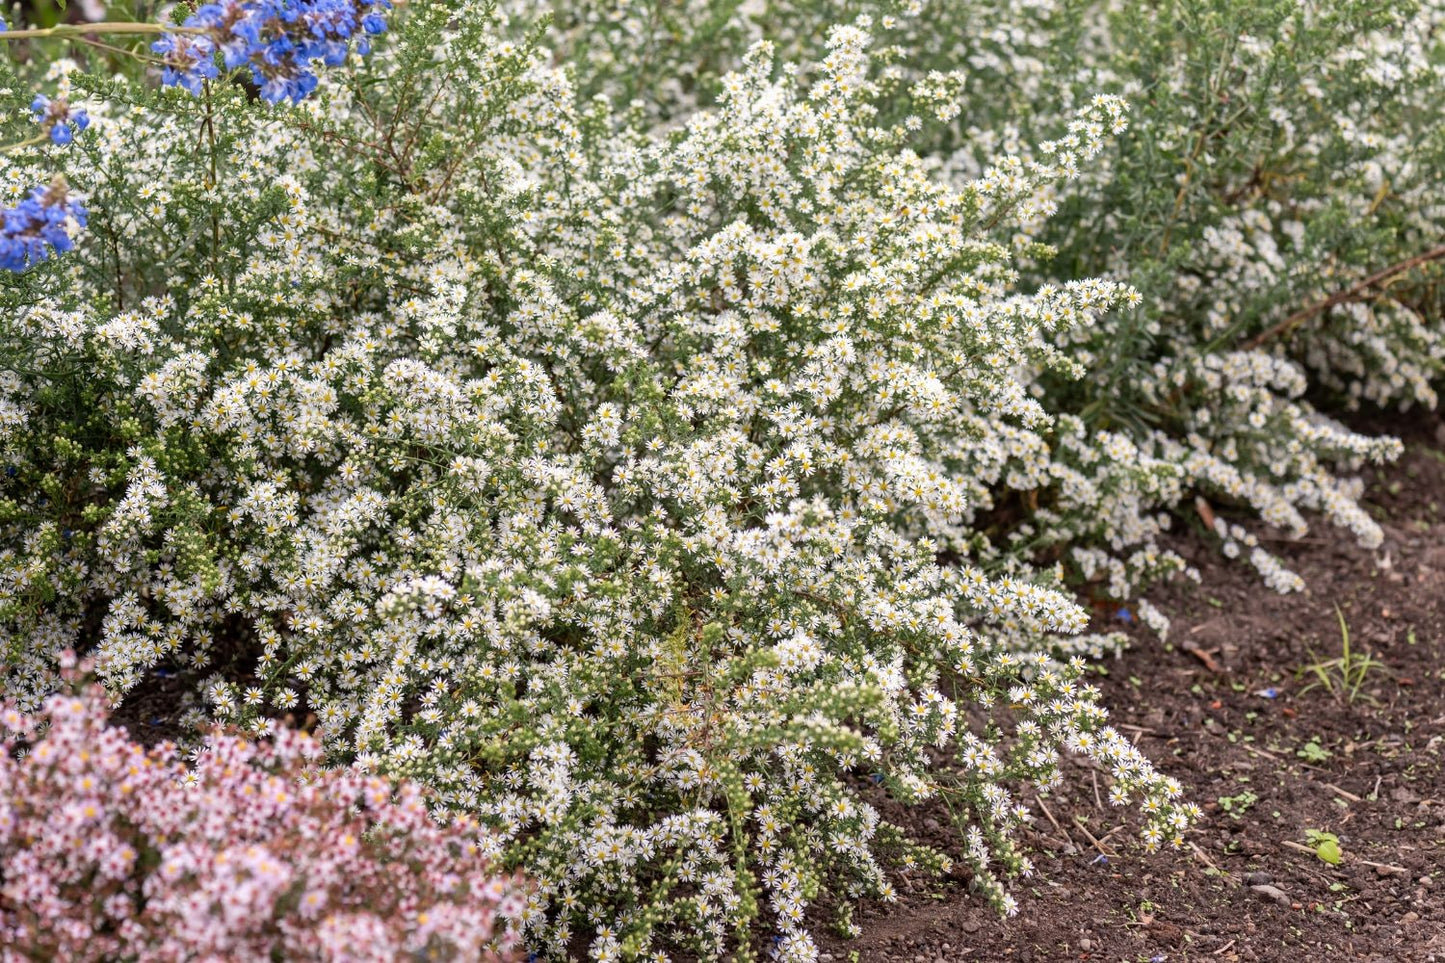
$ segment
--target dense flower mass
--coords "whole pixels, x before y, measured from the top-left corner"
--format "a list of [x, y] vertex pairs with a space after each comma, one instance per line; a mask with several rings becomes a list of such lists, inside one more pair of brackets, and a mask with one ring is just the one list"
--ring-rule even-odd
[[14, 206], [0, 211], [0, 269], [19, 272], [45, 261], [54, 253], [64, 253], [75, 247], [70, 230], [86, 226], [88, 213], [83, 205], [70, 199], [64, 181], [57, 181], [49, 187], [35, 187], [26, 198]]
[[169, 744], [148, 751], [106, 724], [106, 699], [98, 686], [74, 694], [56, 694], [36, 716], [0, 706], [0, 960], [272, 961], [496, 960], [510, 955], [498, 916], [519, 914], [525, 893], [515, 882], [488, 871], [475, 825], [462, 820], [441, 828], [430, 819], [417, 786], [394, 787], [378, 777], [317, 769], [318, 743], [280, 727], [262, 739], [214, 734], [188, 763]]
[[386, 21], [380, 10], [391, 8], [390, 0], [226, 0], [201, 6], [183, 22], [184, 32], [169, 33], [153, 44], [151, 49], [163, 57], [165, 84], [180, 86], [196, 94], [204, 81], [219, 76], [214, 56], [219, 52], [226, 69], [248, 67], [262, 97], [272, 103], [288, 99], [297, 103], [314, 91], [319, 83], [314, 64], [336, 67], [345, 62], [354, 37], [361, 37], [355, 48], [363, 56], [370, 51], [368, 38], [386, 31]]
[[[1059, 348], [1086, 370], [1082, 378], [1060, 379], [1044, 370], [1030, 386], [1066, 417], [1042, 431], [1023, 428], [974, 505], [981, 513], [1025, 499], [1038, 504], [995, 547], [1059, 556], [1073, 580], [1110, 599], [1126, 598], [1185, 565], [1161, 541], [1162, 532], [1203, 498], [1237, 517], [1221, 530], [1204, 516], [1222, 551], [1246, 561], [1279, 592], [1304, 584], [1257, 536], [1298, 537], [1323, 520], [1367, 549], [1379, 545], [1383, 532], [1360, 503], [1353, 469], [1399, 455], [1398, 441], [1349, 431], [1330, 415], [1365, 404], [1434, 406], [1445, 361], [1441, 272], [1445, 234], [1438, 189], [1445, 153], [1440, 137], [1445, 67], [1438, 54], [1445, 4], [1403, 0], [1357, 5], [1262, 4], [1246, 0], [1092, 0], [1082, 3], [922, 0], [874, 4], [900, 92], [889, 107], [911, 127], [913, 148], [938, 163], [940, 177], [958, 184], [979, 176], [999, 151], [1024, 151], [1101, 88], [1132, 97], [1137, 112], [1131, 134], [1062, 192], [1047, 191], [1050, 207], [1068, 199], [1063, 215], [1033, 218], [1021, 228], [1043, 252], [1015, 265], [1030, 284], [1094, 274], [1128, 280], [1144, 295], [1138, 307], [1053, 336]], [[693, 112], [762, 35], [793, 57], [809, 58], [821, 48], [817, 21], [850, 16], [843, 0], [759, 4], [690, 0], [673, 16], [650, 0], [597, 12], [591, 3], [556, 0], [551, 5], [580, 88], [626, 100], [661, 123]], [[1149, 623], [1163, 629], [1168, 622], [1151, 607]], [[520, 16], [526, 0], [506, 6]]]
[[[898, 873], [960, 868], [1002, 913], [1017, 908], [1009, 880], [1033, 871], [1020, 833], [1080, 755], [1148, 850], [1183, 845], [1196, 809], [1108, 720], [1084, 661], [1122, 643], [1088, 615], [1113, 610], [1164, 632], [1168, 618], [1136, 593], [1187, 566], [1164, 539], [1181, 515], [1283, 592], [1302, 584], [1267, 547], [1327, 518], [1368, 547], [1382, 536], [1349, 472], [1399, 445], [1346, 430], [1330, 415], [1360, 400], [1430, 405], [1442, 362], [1439, 295], [1442, 68], [1429, 58], [1445, 4], [1404, 0], [1325, 11], [1239, 0], [1114, 0], [1070, 4], [879, 0], [877, 16], [857, 17], [854, 0], [643, 0], [611, 5], [554, 0], [552, 33], [527, 0], [411, 0], [369, 57], [339, 64], [385, 26], [382, 3], [259, 1], [207, 4], [157, 42], [166, 81], [207, 97], [145, 95], [71, 59], [18, 64], [12, 88], [84, 98], [92, 119], [80, 150], [22, 146], [0, 158], [0, 190], [19, 200], [58, 167], [90, 208], [88, 233], [60, 270], [25, 272], [0, 287], [0, 682], [22, 712], [47, 704], [66, 650], [84, 646], [115, 698], [164, 674], [189, 681], [188, 727], [221, 720], [264, 734], [286, 715], [315, 713], [329, 761], [417, 781], [442, 817], [479, 821], [484, 854], [534, 881], [515, 918], [529, 949], [545, 958], [634, 959], [816, 959], [810, 913], [846, 914], [860, 897], [893, 898]], [[916, 844], [886, 814], [931, 799], [949, 811], [957, 834], [940, 850]], [[243, 83], [204, 83], [244, 66], [266, 100], [306, 102], [279, 112]]]
[[[329, 135], [311, 139], [250, 108], [236, 88], [211, 88], [235, 140], [213, 200], [187, 186], [211, 162], [179, 148], [193, 133], [141, 108], [91, 138], [111, 176], [92, 182], [107, 211], [142, 193], [154, 217], [197, 226], [163, 295], [43, 303], [17, 314], [15, 344], [84, 367], [107, 429], [52, 431], [63, 440], [16, 463], [14, 532], [0, 582], [17, 692], [44, 694], [57, 646], [74, 645], [91, 611], [100, 678], [119, 692], [166, 664], [207, 672], [219, 632], [255, 642], [254, 684], [217, 672], [203, 686], [210, 714], [249, 726], [304, 703], [320, 717], [332, 754], [435, 786], [439, 807], [492, 827], [492, 856], [522, 865], [538, 886], [519, 920], [531, 945], [558, 957], [580, 936], [597, 958], [678, 951], [730, 958], [766, 926], [786, 959], [816, 954], [804, 917], [811, 902], [893, 894], [892, 861], [939, 870], [958, 860], [1003, 912], [1015, 907], [1004, 881], [1032, 869], [1015, 836], [1033, 816], [1023, 794], [1057, 784], [1062, 752], [1088, 755], [1113, 779], [1113, 799], [1138, 805], [1143, 846], [1180, 845], [1192, 814], [1180, 791], [1108, 724], [1079, 659], [1050, 657], [1088, 623], [1053, 570], [985, 570], [965, 517], [1021, 431], [1047, 426], [1051, 412], [1019, 379], [1033, 369], [1076, 369], [1044, 336], [1091, 325], [1138, 297], [1126, 284], [1096, 278], [1018, 289], [1016, 221], [1041, 216], [1040, 191], [1071, 179], [1129, 125], [1119, 97], [1091, 98], [1028, 158], [1008, 154], [970, 183], [943, 185], [879, 111], [887, 76], [861, 26], [834, 28], [823, 57], [794, 72], [760, 44], [725, 82], [723, 99], [676, 130], [633, 131], [578, 96], [546, 55], [497, 36], [486, 5], [410, 7], [415, 22], [365, 67], [382, 75], [416, 64], [408, 83], [327, 85], [312, 102]], [[955, 853], [917, 848], [880, 814], [878, 793], [914, 801], [945, 796], [959, 818]], [[59, 415], [20, 378], [5, 389], [16, 427]], [[122, 276], [149, 272], [134, 222], [104, 223], [124, 237]], [[1008, 724], [976, 732], [963, 720], [1006, 702]], [[40, 504], [25, 484], [84, 471]]]

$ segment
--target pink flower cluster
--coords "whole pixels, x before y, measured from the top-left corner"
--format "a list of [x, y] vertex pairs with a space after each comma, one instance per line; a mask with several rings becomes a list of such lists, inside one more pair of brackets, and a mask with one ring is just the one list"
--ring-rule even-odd
[[353, 772], [317, 769], [318, 743], [302, 734], [286, 730], [262, 741], [226, 734], [213, 735], [194, 764], [186, 764], [169, 744], [148, 750], [129, 740], [124, 729], [107, 727], [104, 695], [96, 686], [74, 695], [54, 695], [36, 717], [0, 706], [0, 960], [271, 961], [502, 960], [515, 956], [497, 918], [519, 915], [527, 895], [515, 880], [492, 874], [478, 850], [479, 829], [473, 824], [439, 825], [429, 817], [419, 788]]

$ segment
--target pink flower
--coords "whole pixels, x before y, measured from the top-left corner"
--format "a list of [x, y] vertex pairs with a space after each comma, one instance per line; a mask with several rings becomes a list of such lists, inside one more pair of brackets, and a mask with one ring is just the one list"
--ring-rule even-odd
[[405, 958], [494, 961], [515, 958], [513, 935], [499, 924], [500, 909], [520, 907], [526, 893], [516, 880], [494, 874], [480, 857], [475, 824], [439, 825], [427, 815], [421, 790], [348, 770], [319, 770], [319, 746], [306, 735], [282, 729], [265, 741], [219, 732], [189, 768], [168, 744], [148, 751], [106, 725], [106, 698], [97, 687], [53, 697], [34, 718], [0, 705], [0, 963], [23, 959], [250, 960], [389, 961]]

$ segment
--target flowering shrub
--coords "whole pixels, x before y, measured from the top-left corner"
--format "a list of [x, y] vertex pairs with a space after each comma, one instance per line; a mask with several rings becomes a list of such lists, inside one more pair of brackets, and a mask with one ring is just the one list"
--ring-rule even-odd
[[394, 788], [381, 778], [315, 768], [320, 745], [296, 732], [278, 728], [263, 740], [213, 734], [189, 765], [167, 744], [149, 751], [128, 740], [124, 729], [107, 727], [104, 691], [95, 685], [77, 693], [52, 695], [37, 716], [0, 708], [0, 959], [114, 960], [395, 960], [404, 958], [497, 960], [510, 943], [493, 929], [497, 914], [515, 914], [520, 887], [489, 872], [473, 825], [460, 820], [443, 829], [431, 820], [416, 785]]
[[[95, 625], [97, 670], [116, 693], [163, 664], [211, 665], [217, 636], [256, 647], [251, 684], [217, 672], [205, 691], [217, 718], [248, 723], [305, 704], [320, 717], [336, 756], [428, 782], [449, 811], [473, 814], [497, 831], [494, 855], [539, 881], [521, 920], [534, 947], [560, 952], [581, 934], [599, 960], [684, 946], [709, 957], [750, 953], [755, 923], [773, 927], [779, 956], [811, 958], [803, 908], [820, 894], [890, 893], [886, 861], [947, 865], [882, 821], [868, 796], [949, 797], [978, 886], [1007, 911], [1003, 877], [1030, 869], [1012, 834], [1030, 815], [1016, 788], [1056, 783], [1059, 751], [1088, 753], [1114, 775], [1114, 800], [1140, 804], [1145, 846], [1183, 840], [1179, 791], [1106, 724], [1079, 663], [1037, 655], [1051, 633], [1077, 633], [1087, 620], [1049, 570], [993, 575], [968, 562], [975, 536], [962, 515], [1000, 469], [998, 445], [1050, 416], [1014, 374], [1036, 366], [1074, 368], [1044, 337], [1136, 299], [1126, 286], [1095, 279], [1017, 290], [1011, 224], [1037, 216], [1036, 192], [1087, 164], [1128, 121], [1118, 99], [1091, 101], [1029, 160], [1010, 156], [959, 189], [932, 180], [902, 126], [877, 123], [881, 87], [863, 30], [839, 27], [805, 83], [759, 46], [724, 83], [724, 101], [674, 132], [648, 133], [575, 94], [546, 56], [493, 33], [485, 5], [414, 4], [395, 38], [284, 116], [229, 85], [115, 101], [83, 71], [63, 72], [93, 117], [77, 152], [18, 157], [11, 178], [58, 165], [90, 206], [89, 244], [57, 269], [14, 279], [5, 393], [10, 449], [2, 587], [12, 690], [31, 703], [51, 688], [57, 653]], [[960, 723], [970, 704], [993, 713], [996, 725], [976, 733]], [[958, 766], [940, 770], [931, 753], [951, 746]]]
[[[54, 691], [63, 651], [83, 643], [117, 698], [157, 669], [199, 672], [213, 717], [262, 730], [284, 712], [314, 711], [333, 759], [427, 783], [443, 816], [480, 820], [486, 856], [537, 881], [516, 920], [536, 953], [594, 958], [815, 958], [805, 911], [871, 894], [891, 899], [890, 867], [964, 864], [980, 892], [1008, 913], [1007, 878], [1032, 870], [1015, 841], [1031, 793], [1058, 785], [1061, 752], [1095, 759], [1117, 804], [1137, 804], [1144, 848], [1181, 844], [1194, 807], [1107, 723], [1081, 660], [1118, 640], [1092, 633], [1070, 583], [1115, 600], [1182, 564], [1157, 539], [1188, 492], [1236, 501], [1295, 533], [1314, 509], [1375, 538], [1337, 464], [1394, 450], [1335, 427], [1302, 401], [1308, 367], [1276, 341], [1217, 344], [1195, 296], [1239, 292], [1260, 335], [1284, 307], [1214, 261], [1175, 254], [1174, 239], [1222, 230], [1223, 215], [1159, 172], [1148, 150], [1180, 139], [1147, 105], [1142, 133], [1121, 98], [1074, 85], [1139, 90], [1102, 66], [1046, 85], [1021, 65], [1016, 99], [970, 96], [967, 72], [1013, 74], [967, 44], [1035, 43], [1030, 28], [994, 41], [953, 4], [937, 16], [943, 49], [907, 10], [818, 32], [818, 5], [697, 4], [635, 24], [561, 6], [558, 37], [543, 37], [525, 4], [410, 2], [371, 51], [377, 5], [291, 1], [206, 4], [179, 25], [127, 25], [106, 49], [6, 64], [2, 88], [18, 112], [41, 87], [91, 118], [66, 147], [33, 135], [0, 160], [0, 188], [14, 201], [59, 173], [68, 187], [48, 242], [64, 259], [25, 255], [0, 282], [0, 631], [7, 689], [27, 712]], [[916, 846], [879, 814], [883, 797], [946, 800], [961, 833], [948, 854]], [[1110, 232], [1146, 235], [1202, 278], [1198, 288], [1116, 258]], [[1243, 524], [1220, 512], [1217, 533], [1282, 589], [1295, 583]], [[2, 33], [38, 59], [41, 40], [88, 35], [105, 25]], [[1117, 182], [1149, 195], [1090, 214], [1085, 199]], [[1113, 56], [1083, 12], [1080, 56]], [[1000, 22], [1046, 15], [1048, 5], [997, 5]], [[1174, 227], [1136, 224], [1163, 206]], [[123, 56], [128, 36], [158, 67]]]
[[[1066, 351], [1093, 370], [1071, 386], [1052, 381], [1044, 388], [1062, 407], [1129, 436], [1145, 457], [1171, 466], [1183, 492], [1203, 495], [1223, 510], [1203, 513], [1227, 553], [1247, 556], [1269, 585], [1286, 592], [1302, 584], [1242, 526], [1225, 520], [1226, 511], [1255, 515], [1283, 537], [1301, 537], [1308, 529], [1305, 512], [1318, 513], [1368, 548], [1379, 545], [1383, 533], [1358, 501], [1362, 487], [1338, 472], [1398, 455], [1399, 442], [1348, 432], [1304, 398], [1308, 390], [1338, 410], [1364, 399], [1403, 406], [1437, 403], [1430, 382], [1445, 370], [1445, 344], [1430, 320], [1441, 314], [1437, 271], [1420, 254], [1440, 256], [1441, 212], [1431, 202], [1445, 155], [1423, 132], [1438, 128], [1445, 77], [1437, 55], [1445, 7], [1437, 3], [1299, 5], [1212, 0], [1206, 3], [1098, 3], [1057, 10], [996, 3], [969, 10], [940, 32], [929, 20], [927, 51], [979, 66], [969, 83], [990, 85], [992, 118], [974, 117], [942, 139], [930, 147], [963, 177], [985, 163], [993, 142], [977, 125], [1011, 114], [1022, 138], [1096, 89], [1118, 90], [1139, 104], [1136, 132], [1108, 162], [1082, 175], [1075, 218], [1057, 218], [1034, 235], [1058, 248], [1055, 260], [1028, 273], [1047, 278], [1058, 266], [1129, 279], [1144, 295], [1139, 311], [1118, 314], [1093, 331], [1069, 336]], [[1120, 525], [1091, 532], [1067, 522], [1044, 529], [1061, 545], [1084, 536], [1128, 544], [1136, 540]], [[1170, 505], [1129, 493], [1104, 499], [1113, 516], [1142, 517]], [[974, 16], [1009, 24], [986, 40], [965, 21]], [[1040, 36], [1078, 37], [1078, 43], [1039, 43]], [[1388, 285], [1360, 284], [1383, 270]], [[899, 24], [915, 37], [922, 23]], [[1180, 32], [1198, 40], [1181, 48]]]
[[[1434, 406], [1445, 353], [1438, 324], [1445, 228], [1436, 190], [1444, 164], [1441, 32], [1445, 9], [1437, 0], [1309, 5], [1228, 0], [1100, 0], [1072, 4], [882, 0], [871, 4], [893, 81], [881, 111], [897, 121], [942, 120], [912, 128], [910, 146], [935, 160], [942, 178], [959, 183], [974, 179], [1000, 151], [1022, 153], [1101, 89], [1131, 98], [1137, 119], [1103, 160], [1083, 168], [1066, 193], [1047, 189], [1041, 208], [1054, 213], [1022, 226], [1028, 237], [1049, 245], [1047, 256], [1019, 259], [1021, 278], [1036, 285], [1090, 274], [1126, 280], [1143, 294], [1139, 305], [1053, 339], [1088, 374], [1063, 380], [1045, 371], [1029, 387], [1065, 417], [1017, 444], [975, 508], [996, 533], [995, 550], [1027, 559], [1056, 556], [1094, 595], [1116, 600], [1183, 564], [1157, 543], [1168, 516], [1201, 494], [1220, 510], [1201, 512], [1226, 554], [1244, 556], [1281, 592], [1302, 584], [1243, 522], [1254, 515], [1280, 537], [1300, 537], [1318, 513], [1370, 548], [1382, 537], [1347, 473], [1363, 462], [1396, 457], [1398, 442], [1349, 432], [1324, 413], [1361, 404]], [[653, 91], [646, 108], [661, 119], [684, 114], [714, 97], [720, 73], [739, 62], [751, 39], [765, 35], [794, 57], [810, 57], [820, 43], [816, 23], [851, 16], [856, 5], [833, 2], [638, 2], [597, 14], [591, 5], [559, 0], [557, 17], [581, 86], [622, 98]], [[1150, 621], [1163, 628], [1162, 615], [1141, 606]]]

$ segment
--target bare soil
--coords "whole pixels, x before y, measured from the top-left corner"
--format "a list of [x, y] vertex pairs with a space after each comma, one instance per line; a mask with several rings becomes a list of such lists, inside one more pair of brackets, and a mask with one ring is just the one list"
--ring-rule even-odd
[[[1400, 463], [1366, 472], [1368, 503], [1387, 533], [1384, 545], [1373, 552], [1323, 525], [1306, 540], [1268, 543], [1308, 582], [1304, 593], [1281, 596], [1266, 589], [1246, 563], [1225, 560], [1197, 528], [1179, 535], [1174, 546], [1202, 572], [1202, 585], [1181, 581], [1155, 594], [1173, 623], [1167, 644], [1130, 625], [1134, 645], [1096, 678], [1116, 726], [1135, 740], [1164, 771], [1179, 778], [1206, 812], [1184, 851], [1145, 856], [1137, 846], [1130, 812], [1108, 806], [1105, 782], [1077, 760], [1061, 791], [1049, 796], [1029, 839], [1039, 874], [1014, 885], [1020, 913], [1005, 921], [968, 891], [968, 879], [904, 878], [896, 905], [868, 904], [854, 917], [864, 930], [856, 940], [823, 937], [824, 959], [871, 961], [1304, 961], [1364, 960], [1397, 963], [1445, 961], [1445, 527], [1445, 419], [1431, 413], [1362, 427], [1403, 437], [1408, 449]], [[1303, 692], [1313, 677], [1304, 667], [1341, 655], [1340, 607], [1354, 651], [1377, 659], [1353, 702], [1319, 687]], [[921, 808], [905, 817], [919, 838], [942, 844], [954, 831]], [[1310, 844], [1310, 830], [1336, 834], [1342, 856], [1337, 865], [1322, 860]]]

